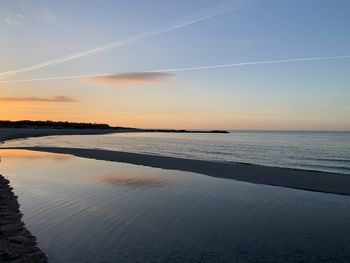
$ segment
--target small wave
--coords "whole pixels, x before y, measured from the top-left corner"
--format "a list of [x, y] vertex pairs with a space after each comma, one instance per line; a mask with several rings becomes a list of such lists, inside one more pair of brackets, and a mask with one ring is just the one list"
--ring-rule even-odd
[[350, 159], [343, 159], [327, 158], [307, 158], [308, 160], [319, 161], [333, 162], [348, 163], [350, 164]]

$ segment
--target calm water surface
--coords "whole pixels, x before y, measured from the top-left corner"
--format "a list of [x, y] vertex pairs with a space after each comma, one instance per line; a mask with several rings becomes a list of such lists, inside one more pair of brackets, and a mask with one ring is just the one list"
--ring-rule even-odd
[[52, 262], [265, 262], [350, 262], [350, 197], [253, 184], [209, 177], [191, 173], [165, 170], [119, 163], [91, 160], [64, 155], [14, 150], [0, 150], [2, 161], [0, 165], [0, 173], [9, 178], [15, 192], [18, 196], [26, 225], [38, 238], [39, 244], [47, 253]]
[[105, 135], [63, 136], [53, 136], [42, 138], [33, 138], [5, 143], [5, 146], [46, 146], [94, 148], [131, 152], [145, 153], [203, 160], [211, 160], [223, 162], [241, 162], [273, 166], [307, 169], [346, 174], [350, 174], [350, 132], [239, 132], [235, 131], [229, 134], [185, 134], [163, 133], [121, 133]]

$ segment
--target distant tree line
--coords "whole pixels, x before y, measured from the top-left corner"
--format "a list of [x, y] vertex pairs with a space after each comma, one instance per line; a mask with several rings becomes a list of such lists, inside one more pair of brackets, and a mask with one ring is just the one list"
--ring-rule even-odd
[[177, 133], [229, 133], [228, 131], [220, 130], [211, 130], [207, 131], [203, 130], [186, 130], [180, 129], [182, 130], [170, 129], [143, 129], [123, 127], [112, 127], [107, 124], [93, 123], [84, 123], [72, 122], [64, 121], [66, 122], [58, 121], [49, 121], [51, 120], [43, 121], [38, 121], [24, 120], [18, 121], [0, 120], [0, 128], [33, 128], [38, 129], [42, 128], [67, 129], [116, 129], [132, 131], [147, 132], [154, 132]]
[[3, 120], [2, 122], [0, 119], [0, 128], [46, 128], [67, 129], [108, 129], [113, 128], [107, 124], [91, 123], [79, 123], [75, 122], [49, 121], [32, 121], [28, 120], [14, 121]]

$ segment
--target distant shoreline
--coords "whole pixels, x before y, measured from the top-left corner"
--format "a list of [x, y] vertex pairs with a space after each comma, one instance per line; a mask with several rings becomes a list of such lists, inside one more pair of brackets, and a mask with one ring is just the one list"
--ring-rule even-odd
[[106, 134], [122, 132], [135, 132], [135, 130], [126, 128], [124, 129], [75, 129], [77, 128], [72, 129], [68, 129], [46, 128], [0, 128], [0, 143], [2, 143], [9, 140], [20, 139], [35, 137], [51, 136], [58, 135], [93, 135]]
[[82, 129], [80, 128], [45, 128], [41, 127], [37, 128], [10, 128], [0, 127], [0, 144], [8, 140], [29, 138], [30, 137], [38, 137], [60, 135], [94, 135], [105, 134], [118, 133], [141, 132], [146, 132], [153, 133], [157, 132], [168, 133], [217, 133], [224, 134], [230, 132], [218, 130], [208, 131], [203, 131], [173, 130], [163, 129], [165, 130], [149, 129], [123, 128], [107, 128], [109, 129], [93, 128], [95, 129], [87, 128]]
[[[101, 131], [105, 131], [106, 133], [113, 132], [154, 132], [177, 133], [230, 133], [225, 130], [197, 130], [175, 129], [146, 129], [142, 128], [120, 127], [113, 127], [107, 124], [95, 123], [64, 122], [60, 121], [32, 121], [28, 120], [16, 121], [8, 121], [0, 120], [0, 129], [22, 129], [45, 130], [62, 130], [65, 134], [69, 131], [73, 133], [76, 130], [78, 134], [93, 133], [95, 130], [99, 135]], [[1, 136], [1, 130], [0, 133]]]

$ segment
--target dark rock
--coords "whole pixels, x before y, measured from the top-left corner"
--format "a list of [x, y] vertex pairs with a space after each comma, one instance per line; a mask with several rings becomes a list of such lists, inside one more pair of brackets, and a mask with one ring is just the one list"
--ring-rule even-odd
[[22, 215], [19, 210], [18, 197], [13, 194], [12, 190], [13, 188], [9, 186], [9, 181], [0, 175], [0, 262], [23, 263], [43, 263], [48, 262], [47, 257], [44, 252], [37, 247], [36, 239], [25, 227], [24, 223], [21, 221]]

